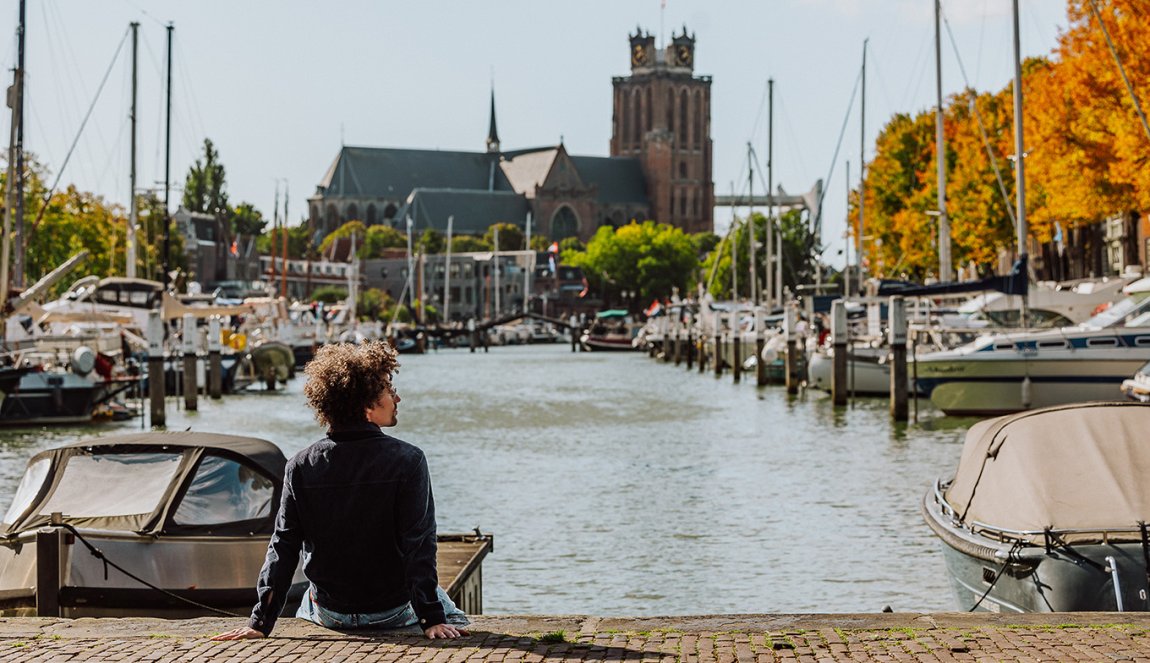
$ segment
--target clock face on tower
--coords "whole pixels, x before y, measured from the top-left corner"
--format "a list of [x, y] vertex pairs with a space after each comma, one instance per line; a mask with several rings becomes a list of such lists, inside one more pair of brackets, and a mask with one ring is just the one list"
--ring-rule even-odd
[[685, 45], [680, 45], [675, 48], [675, 58], [676, 64], [683, 66], [690, 66], [691, 64], [692, 52], [689, 46]]
[[635, 44], [633, 47], [631, 60], [633, 66], [643, 66], [649, 64], [649, 55], [648, 50], [644, 44]]

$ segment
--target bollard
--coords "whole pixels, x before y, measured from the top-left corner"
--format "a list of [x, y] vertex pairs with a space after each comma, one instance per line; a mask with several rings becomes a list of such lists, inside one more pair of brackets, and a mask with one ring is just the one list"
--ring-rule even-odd
[[741, 382], [742, 368], [741, 350], [742, 342], [742, 336], [739, 321], [739, 315], [736, 304], [731, 313], [731, 360], [733, 376], [733, 381], [736, 385]]
[[832, 398], [834, 406], [841, 406], [847, 404], [847, 348], [848, 336], [845, 300], [839, 299], [832, 302], [831, 332], [833, 353]]
[[661, 358], [663, 362], [669, 362], [671, 358], [671, 339], [670, 320], [669, 316], [665, 316], [662, 321], [661, 325], [662, 331], [662, 354]]
[[475, 352], [477, 343], [476, 328], [474, 317], [467, 320], [467, 327], [469, 338], [469, 349], [471, 353]]
[[569, 328], [571, 336], [571, 352], [577, 352], [578, 350], [580, 331], [577, 327], [577, 318], [573, 315], [569, 317]]
[[[64, 530], [53, 527], [46, 527], [36, 532], [35, 538], [36, 576], [35, 597], [36, 617], [61, 617], [59, 598], [62, 579], [61, 566], [61, 558], [64, 552], [63, 544]], [[59, 521], [60, 513], [52, 513], [53, 522]]]
[[696, 352], [693, 334], [694, 330], [692, 323], [692, 316], [688, 313], [685, 320], [686, 332], [686, 338], [684, 351], [685, 355], [686, 369], [691, 372]]
[[907, 343], [907, 321], [905, 311], [905, 302], [902, 296], [890, 296], [888, 319], [891, 351], [890, 411], [893, 419], [897, 421], [908, 421]]
[[767, 365], [763, 358], [763, 353], [765, 345], [765, 319], [762, 308], [756, 306], [754, 314], [755, 338], [756, 374], [756, 382], [757, 386], [765, 386], [768, 380], [767, 371]]
[[183, 378], [185, 402], [185, 410], [194, 411], [198, 409], [197, 343], [196, 321], [194, 316], [190, 314], [184, 314], [182, 321]]
[[801, 377], [798, 369], [799, 363], [799, 345], [795, 329], [798, 310], [792, 301], [784, 305], [784, 320], [783, 324], [785, 345], [784, 370], [784, 379], [787, 393], [793, 395], [798, 393]]
[[721, 377], [723, 365], [723, 337], [721, 323], [721, 315], [719, 311], [713, 311], [714, 333], [714, 343], [712, 357], [715, 377]]
[[166, 422], [165, 413], [165, 383], [163, 345], [164, 335], [164, 324], [159, 310], [149, 311], [147, 335], [148, 347], [148, 386], [150, 406], [150, 421], [152, 427], [164, 427]]
[[220, 334], [221, 330], [221, 320], [219, 315], [213, 315], [209, 320], [209, 329], [207, 342], [208, 356], [208, 387], [209, 397], [213, 399], [220, 399], [222, 394], [222, 387], [223, 379]]
[[673, 357], [675, 367], [676, 366], [680, 366], [683, 358], [682, 355], [682, 331], [680, 319], [675, 319], [674, 324]]

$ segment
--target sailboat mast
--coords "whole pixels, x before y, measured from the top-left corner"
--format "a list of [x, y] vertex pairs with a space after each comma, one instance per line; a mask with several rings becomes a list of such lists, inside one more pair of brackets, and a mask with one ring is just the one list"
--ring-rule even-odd
[[276, 258], [278, 233], [280, 225], [279, 202], [279, 180], [275, 180], [275, 190], [273, 206], [273, 227], [270, 238], [269, 247], [269, 276], [267, 288], [269, 295], [274, 293], [276, 285]]
[[15, 224], [16, 248], [12, 279], [15, 286], [22, 289], [24, 282], [26, 238], [25, 233], [24, 184], [25, 162], [24, 147], [24, 123], [23, 102], [25, 63], [25, 41], [26, 37], [25, 20], [25, 0], [21, 0], [19, 12], [18, 57], [17, 74], [19, 78], [17, 99], [12, 110], [18, 119], [16, 126], [16, 177]]
[[[1013, 37], [1014, 75], [1013, 104], [1015, 139], [1015, 149], [1017, 240], [1018, 258], [1024, 279], [1028, 276], [1028, 264], [1027, 241], [1028, 230], [1026, 217], [1024, 164], [1025, 160], [1025, 150], [1023, 128], [1023, 103], [1018, 0], [1013, 0]], [[1020, 321], [1023, 327], [1028, 326], [1028, 294], [1023, 294], [1021, 298]]]
[[767, 214], [766, 233], [765, 286], [768, 309], [772, 309], [775, 301], [782, 305], [781, 296], [776, 297], [772, 268], [772, 260], [776, 250], [774, 239], [775, 215], [772, 195], [773, 187], [773, 88], [774, 82], [772, 77], [768, 82], [768, 138], [767, 161]]
[[757, 292], [757, 272], [756, 237], [754, 217], [754, 201], [753, 188], [754, 168], [752, 147], [749, 141], [747, 147], [749, 195], [748, 224], [748, 244], [750, 269], [749, 270], [749, 292], [752, 305], [758, 305]]
[[284, 196], [283, 213], [281, 225], [282, 239], [282, 260], [281, 283], [281, 296], [286, 299], [288, 294], [287, 287], [288, 257], [288, 233], [287, 229], [288, 219], [288, 204], [289, 200], [288, 183], [285, 179], [284, 186]]
[[[9, 98], [9, 105], [12, 109], [7, 178], [7, 185], [2, 244], [0, 251], [0, 306], [4, 306], [8, 300], [11, 282], [10, 273], [11, 233], [14, 222], [18, 228], [22, 227], [22, 206], [19, 201], [22, 197], [22, 187], [20, 183], [22, 176], [22, 128], [23, 64], [25, 21], [25, 1], [21, 0], [19, 6], [19, 19], [17, 31], [19, 53], [17, 66], [14, 72], [13, 84]], [[17, 235], [18, 251], [23, 235]], [[16, 263], [18, 270], [22, 262], [18, 255]]]
[[[451, 268], [451, 258], [453, 235], [453, 215], [449, 215], [447, 222], [447, 235], [445, 265], [443, 299], [443, 307], [442, 322], [450, 322], [450, 290]], [[530, 224], [530, 218], [529, 216], [528, 228]]]
[[935, 44], [936, 66], [936, 138], [938, 229], [939, 282], [946, 283], [952, 280], [953, 261], [951, 257], [951, 237], [946, 198], [946, 166], [941, 61], [941, 37], [940, 26], [941, 0], [935, 0]]
[[136, 278], [137, 246], [138, 201], [136, 196], [137, 174], [137, 101], [138, 79], [138, 22], [131, 22], [130, 27], [132, 34], [132, 60], [130, 122], [131, 129], [130, 148], [130, 168], [129, 217], [127, 227], [125, 275], [130, 278]]
[[171, 110], [172, 88], [172, 44], [174, 25], [170, 23], [166, 26], [167, 36], [167, 66], [165, 161], [164, 192], [163, 244], [161, 266], [161, 282], [165, 291], [169, 285], [170, 253], [171, 238], [170, 233], [171, 222], [170, 211], [170, 178], [171, 156]]
[[866, 277], [865, 261], [866, 257], [865, 246], [865, 176], [866, 170], [865, 163], [865, 123], [866, 115], [865, 111], [866, 87], [866, 56], [868, 39], [864, 39], [861, 75], [860, 129], [860, 167], [858, 241], [858, 248], [857, 253], [859, 264], [859, 287], [861, 293]]

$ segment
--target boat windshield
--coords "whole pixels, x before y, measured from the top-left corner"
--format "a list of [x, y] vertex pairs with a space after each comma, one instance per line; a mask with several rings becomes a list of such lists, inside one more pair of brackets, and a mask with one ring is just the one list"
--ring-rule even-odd
[[51, 459], [46, 457], [31, 464], [26, 470], [21, 480], [11, 504], [4, 517], [3, 522], [7, 524], [13, 523], [31, 504], [38, 494], [46, 479], [51, 465]]
[[51, 496], [39, 511], [39, 516], [59, 512], [70, 518], [90, 518], [149, 514], [155, 511], [180, 467], [181, 453], [106, 453], [105, 454], [75, 455], [69, 457], [56, 487]]
[[1150, 312], [1150, 297], [1136, 297], [1132, 296], [1118, 301], [1092, 317], [1081, 325], [1085, 327], [1095, 327], [1102, 328], [1128, 326], [1144, 326], [1146, 322], [1146, 314]]
[[275, 487], [271, 480], [247, 466], [233, 460], [209, 455], [202, 459], [191, 484], [174, 515], [173, 521], [180, 525], [206, 525], [228, 523], [263, 518], [270, 516]]

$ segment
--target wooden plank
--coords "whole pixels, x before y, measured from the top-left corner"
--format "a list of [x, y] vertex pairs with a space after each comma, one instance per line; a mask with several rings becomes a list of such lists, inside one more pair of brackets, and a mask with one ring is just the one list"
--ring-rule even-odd
[[482, 576], [481, 569], [482, 561], [493, 548], [493, 536], [485, 534], [442, 534], [438, 536], [437, 559], [437, 566], [440, 584], [461, 609], [470, 614], [480, 614], [482, 610]]

